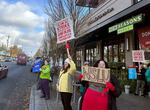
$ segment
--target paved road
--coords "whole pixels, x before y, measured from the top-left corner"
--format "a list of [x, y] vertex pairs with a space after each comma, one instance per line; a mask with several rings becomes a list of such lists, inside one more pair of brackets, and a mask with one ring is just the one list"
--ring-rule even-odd
[[30, 73], [30, 65], [22, 66], [24, 65], [17, 65], [14, 63], [9, 62], [9, 63], [4, 62], [4, 65], [7, 65], [9, 69], [8, 75], [7, 78], [0, 80], [0, 110], [28, 110], [29, 100], [31, 86], [36, 82], [36, 75], [34, 73]]

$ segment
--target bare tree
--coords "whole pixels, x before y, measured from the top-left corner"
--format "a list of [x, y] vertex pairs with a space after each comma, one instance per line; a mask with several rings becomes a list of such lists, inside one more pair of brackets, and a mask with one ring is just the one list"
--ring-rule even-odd
[[44, 36], [42, 43], [43, 55], [46, 56], [47, 56], [48, 45], [46, 44], [48, 43], [47, 38], [48, 37]]
[[[69, 16], [72, 20], [73, 22], [73, 26], [75, 37], [77, 36], [77, 33], [80, 27], [79, 28], [79, 24], [84, 22], [84, 19], [83, 19], [86, 14], [88, 14], [88, 9], [86, 8], [76, 6], [75, 1], [76, 0], [48, 0], [48, 5], [46, 7], [45, 12], [49, 17], [47, 22], [46, 23], [46, 35], [49, 39], [50, 47], [50, 49], [52, 53], [51, 55], [54, 61], [58, 61], [57, 60], [59, 56], [61, 52], [62, 53], [60, 50], [60, 46], [56, 44], [57, 40], [56, 37], [57, 39], [55, 28], [55, 22], [56, 22], [64, 18]], [[75, 48], [77, 44], [78, 43], [74, 41], [76, 40], [73, 40], [70, 42], [71, 46], [71, 54], [74, 59], [75, 57]], [[80, 22], [81, 21], [83, 22]]]

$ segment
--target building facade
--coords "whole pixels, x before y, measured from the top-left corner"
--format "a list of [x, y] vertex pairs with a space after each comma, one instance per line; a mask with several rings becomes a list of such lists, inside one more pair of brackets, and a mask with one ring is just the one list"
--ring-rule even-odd
[[76, 51], [76, 56], [77, 68], [80, 69], [84, 61], [89, 61], [91, 66], [99, 59], [103, 59], [108, 62], [110, 68], [117, 68], [128, 67], [129, 65], [133, 65], [132, 55], [132, 51], [135, 50], [144, 50], [145, 54], [144, 55], [145, 59], [144, 63], [146, 63], [150, 62], [150, 12], [150, 0], [106, 0], [96, 8], [91, 10], [91, 11], [86, 20], [82, 23], [80, 27], [81, 27], [80, 31], [78, 33], [78, 37], [76, 40], [78, 43]]

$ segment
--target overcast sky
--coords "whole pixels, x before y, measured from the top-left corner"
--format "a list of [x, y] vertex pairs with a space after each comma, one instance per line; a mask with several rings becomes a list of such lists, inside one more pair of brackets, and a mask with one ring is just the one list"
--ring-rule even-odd
[[21, 47], [26, 54], [31, 55], [31, 54], [33, 55], [41, 45], [41, 42], [43, 38], [44, 30], [44, 21], [45, 21], [47, 17], [45, 13], [44, 12], [44, 7], [46, 4], [46, 0], [0, 0], [0, 44], [4, 43], [5, 45], [7, 41], [7, 36], [10, 36], [9, 45], [9, 46], [12, 45], [16, 44]]

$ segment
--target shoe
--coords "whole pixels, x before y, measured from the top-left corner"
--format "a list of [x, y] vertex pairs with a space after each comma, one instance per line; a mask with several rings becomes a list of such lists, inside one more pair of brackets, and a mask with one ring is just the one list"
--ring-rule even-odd
[[43, 95], [39, 98], [45, 98], [45, 95]]
[[49, 100], [50, 98], [51, 97], [46, 97], [45, 100]]
[[135, 93], [134, 93], [134, 95], [139, 95]]
[[144, 94], [140, 96], [146, 97], [146, 95]]

